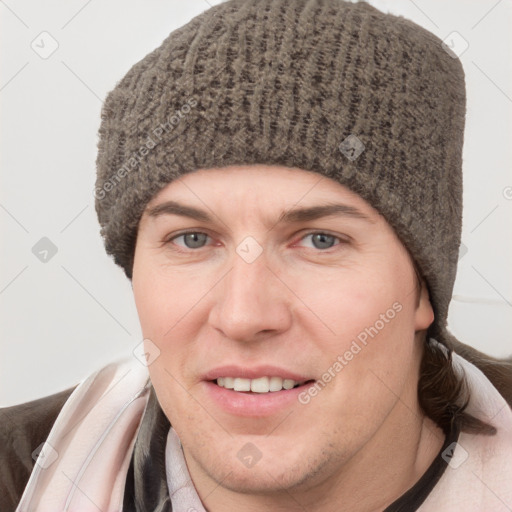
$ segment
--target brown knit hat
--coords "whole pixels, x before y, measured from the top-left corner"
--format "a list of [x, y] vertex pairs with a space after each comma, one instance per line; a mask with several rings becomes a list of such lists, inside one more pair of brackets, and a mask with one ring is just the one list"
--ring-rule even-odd
[[462, 152], [465, 110], [464, 72], [460, 61], [443, 46], [441, 39], [405, 18], [383, 13], [364, 2], [354, 3], [337, 0], [230, 0], [210, 8], [168, 36], [159, 47], [133, 66], [107, 97], [103, 106], [97, 157], [96, 208], [106, 249], [131, 280], [138, 223], [148, 201], [172, 180], [194, 170], [246, 164], [271, 164], [319, 172], [356, 192], [384, 216], [413, 257], [427, 283], [436, 317], [429, 333], [444, 343], [450, 337], [445, 328], [457, 268], [462, 222]]

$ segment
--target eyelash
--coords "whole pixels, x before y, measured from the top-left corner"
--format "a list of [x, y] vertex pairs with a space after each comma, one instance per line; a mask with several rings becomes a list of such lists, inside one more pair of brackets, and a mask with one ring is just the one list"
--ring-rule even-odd
[[[210, 238], [212, 238], [208, 233], [194, 230], [182, 232], [170, 237], [163, 239], [163, 245], [169, 245], [172, 241], [184, 236], [188, 234], [204, 234]], [[298, 241], [301, 241], [308, 236], [318, 234], [322, 234], [331, 237], [340, 241], [340, 245], [348, 243], [348, 240], [324, 231], [311, 231], [304, 234]], [[180, 246], [174, 246], [178, 248], [172, 248], [177, 252], [185, 253], [192, 252], [197, 252], [205, 247], [194, 249], [183, 248]], [[338, 246], [335, 246], [324, 250], [316, 249], [318, 252], [325, 253], [333, 249]]]

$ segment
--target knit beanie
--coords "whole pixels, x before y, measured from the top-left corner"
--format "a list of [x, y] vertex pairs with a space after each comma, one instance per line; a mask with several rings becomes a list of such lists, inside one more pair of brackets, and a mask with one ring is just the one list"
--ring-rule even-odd
[[462, 151], [465, 114], [465, 84], [462, 63], [435, 35], [401, 16], [386, 14], [366, 3], [337, 0], [228, 0], [207, 10], [170, 34], [156, 49], [134, 65], [107, 96], [102, 109], [98, 145], [95, 205], [106, 250], [131, 280], [138, 223], [148, 201], [168, 183], [191, 171], [234, 165], [267, 164], [307, 170], [329, 177], [360, 195], [386, 219], [413, 258], [427, 284], [435, 317], [429, 333], [449, 346], [446, 321], [456, 275], [462, 223]]

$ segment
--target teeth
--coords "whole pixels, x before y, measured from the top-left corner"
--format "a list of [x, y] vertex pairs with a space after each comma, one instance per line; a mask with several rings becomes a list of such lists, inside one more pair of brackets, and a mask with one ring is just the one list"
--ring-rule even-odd
[[252, 379], [251, 382], [250, 387], [252, 392], [263, 393], [269, 392], [270, 387], [269, 386], [269, 378], [267, 377], [260, 377], [262, 378]]
[[228, 389], [233, 389], [234, 387], [234, 378], [230, 377], [224, 377], [222, 386]]
[[291, 379], [284, 379], [275, 376], [271, 377], [266, 376], [254, 379], [241, 378], [225, 377], [219, 377], [216, 382], [221, 387], [234, 390], [240, 392], [246, 392], [251, 391], [255, 393], [263, 393], [280, 391], [283, 389], [288, 390], [302, 383]]
[[279, 391], [282, 389], [283, 379], [279, 377], [272, 377], [270, 378], [269, 389], [271, 391]]
[[290, 379], [284, 379], [283, 382], [283, 388], [287, 390], [293, 388], [296, 382]]
[[235, 378], [234, 381], [234, 390], [237, 391], [250, 391], [251, 387], [251, 381], [250, 379], [240, 378]]

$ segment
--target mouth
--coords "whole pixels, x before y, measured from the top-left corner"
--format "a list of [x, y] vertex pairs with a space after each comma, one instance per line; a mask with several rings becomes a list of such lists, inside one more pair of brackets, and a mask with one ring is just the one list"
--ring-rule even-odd
[[204, 390], [207, 397], [216, 407], [236, 418], [259, 418], [270, 417], [292, 407], [299, 405], [299, 397], [315, 380], [296, 374], [283, 371], [280, 376], [271, 373], [264, 375], [265, 370], [260, 371], [256, 370], [246, 371], [244, 376], [237, 376], [245, 370], [238, 368], [239, 371], [229, 370], [216, 370], [203, 381], [205, 385]]
[[259, 394], [271, 394], [283, 391], [291, 390], [314, 382], [314, 379], [298, 381], [277, 376], [264, 376], [252, 379], [240, 377], [232, 377], [226, 376], [211, 380], [209, 382], [219, 387], [239, 393], [258, 395]]

